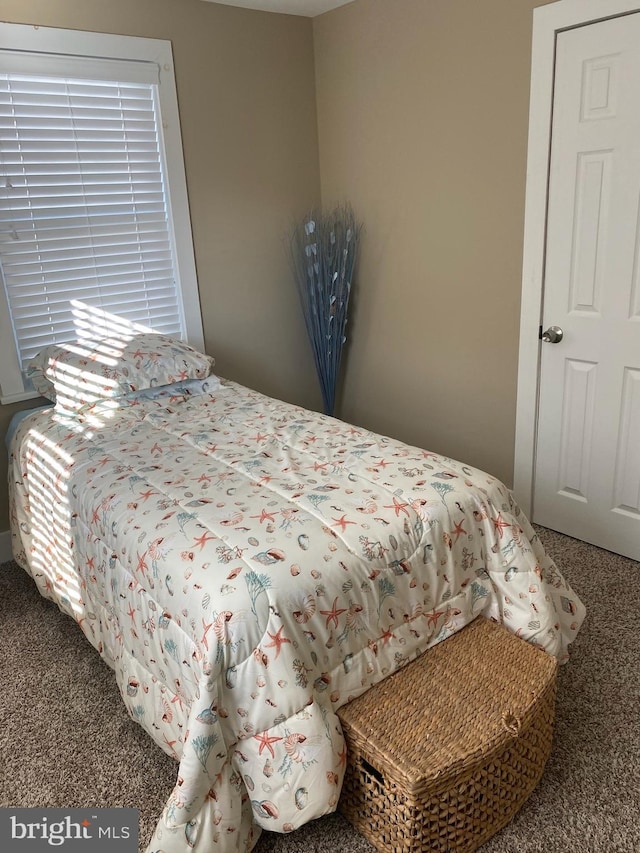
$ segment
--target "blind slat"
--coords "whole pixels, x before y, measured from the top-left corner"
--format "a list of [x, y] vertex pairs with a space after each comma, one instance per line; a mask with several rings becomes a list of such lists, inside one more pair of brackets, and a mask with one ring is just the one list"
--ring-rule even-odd
[[[86, 328], [78, 321], [63, 328], [59, 327], [33, 337], [32, 356], [49, 344], [62, 344], [69, 343], [83, 336], [82, 333]], [[154, 321], [151, 327], [148, 317], [142, 316], [140, 317], [127, 317], [126, 320], [130, 323], [145, 326], [160, 334], [170, 335], [177, 338], [181, 338], [181, 329], [178, 323], [160, 322]]]
[[[126, 313], [139, 310], [143, 307], [152, 306], [161, 313], [165, 309], [175, 311], [175, 300], [171, 293], [165, 293], [164, 299], [162, 295], [146, 298], [138, 296], [129, 303], [126, 309], [121, 309]], [[62, 306], [58, 303], [50, 304], [44, 301], [41, 306], [41, 310], [51, 317], [55, 316], [59, 322], [64, 322], [64, 315], [69, 313], [67, 306]], [[32, 314], [26, 314], [22, 317], [19, 312], [14, 318], [16, 325], [24, 328], [33, 327], [38, 327], [43, 315], [35, 319]], [[121, 302], [123, 294], [111, 296], [107, 295], [101, 297], [101, 303], [106, 304], [115, 304]]]
[[[132, 322], [140, 321], [142, 317], [148, 322], [152, 317], [154, 327], [161, 322], [165, 324], [170, 323], [177, 324], [174, 307], [170, 304], [157, 304], [149, 305], [141, 303], [124, 313], [117, 315]], [[75, 327], [78, 323], [77, 319], [67, 316], [63, 318], [55, 313], [47, 313], [42, 315], [41, 322], [37, 325], [25, 324], [22, 328], [33, 337], [39, 337], [46, 334], [45, 328], [58, 329]], [[102, 308], [109, 311], [109, 303], [105, 303]]]

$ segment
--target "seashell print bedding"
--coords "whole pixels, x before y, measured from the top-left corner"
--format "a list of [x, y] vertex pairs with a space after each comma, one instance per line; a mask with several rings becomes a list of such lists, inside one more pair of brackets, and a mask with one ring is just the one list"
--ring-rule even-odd
[[11, 445], [10, 492], [14, 555], [44, 594], [71, 616], [114, 671], [127, 711], [178, 764], [176, 786], [159, 820], [149, 851], [213, 853], [251, 850], [262, 827], [286, 833], [336, 808], [347, 756], [336, 709], [483, 613], [563, 661], [584, 617], [585, 609], [547, 553], [508, 489], [492, 476], [463, 464], [265, 396], [227, 380], [220, 387], [199, 392], [101, 402], [72, 417], [41, 409], [19, 422]]

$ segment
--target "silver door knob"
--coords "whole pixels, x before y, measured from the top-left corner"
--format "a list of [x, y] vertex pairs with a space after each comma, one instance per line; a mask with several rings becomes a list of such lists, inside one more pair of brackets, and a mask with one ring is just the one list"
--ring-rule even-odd
[[563, 338], [563, 330], [559, 326], [553, 325], [543, 332], [541, 337], [542, 341], [555, 344], [560, 342]]

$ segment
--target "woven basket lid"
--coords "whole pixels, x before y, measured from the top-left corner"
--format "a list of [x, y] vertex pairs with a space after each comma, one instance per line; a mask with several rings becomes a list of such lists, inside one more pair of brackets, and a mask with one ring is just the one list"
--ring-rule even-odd
[[350, 747], [359, 749], [373, 766], [407, 790], [433, 785], [464, 772], [465, 766], [476, 766], [489, 760], [529, 726], [542, 696], [555, 689], [557, 660], [545, 652], [522, 640], [500, 625], [481, 617], [431, 649], [338, 711]]

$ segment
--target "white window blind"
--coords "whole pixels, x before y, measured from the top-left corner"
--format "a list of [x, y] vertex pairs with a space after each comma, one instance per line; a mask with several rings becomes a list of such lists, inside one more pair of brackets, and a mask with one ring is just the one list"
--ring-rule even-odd
[[[105, 334], [97, 319], [106, 317], [184, 339], [188, 337], [178, 270], [158, 96], [159, 65], [151, 62], [0, 50], [0, 272], [11, 323], [2, 322], [2, 336], [11, 330], [21, 379], [26, 362], [45, 345]], [[3, 398], [26, 388], [2, 381]]]

